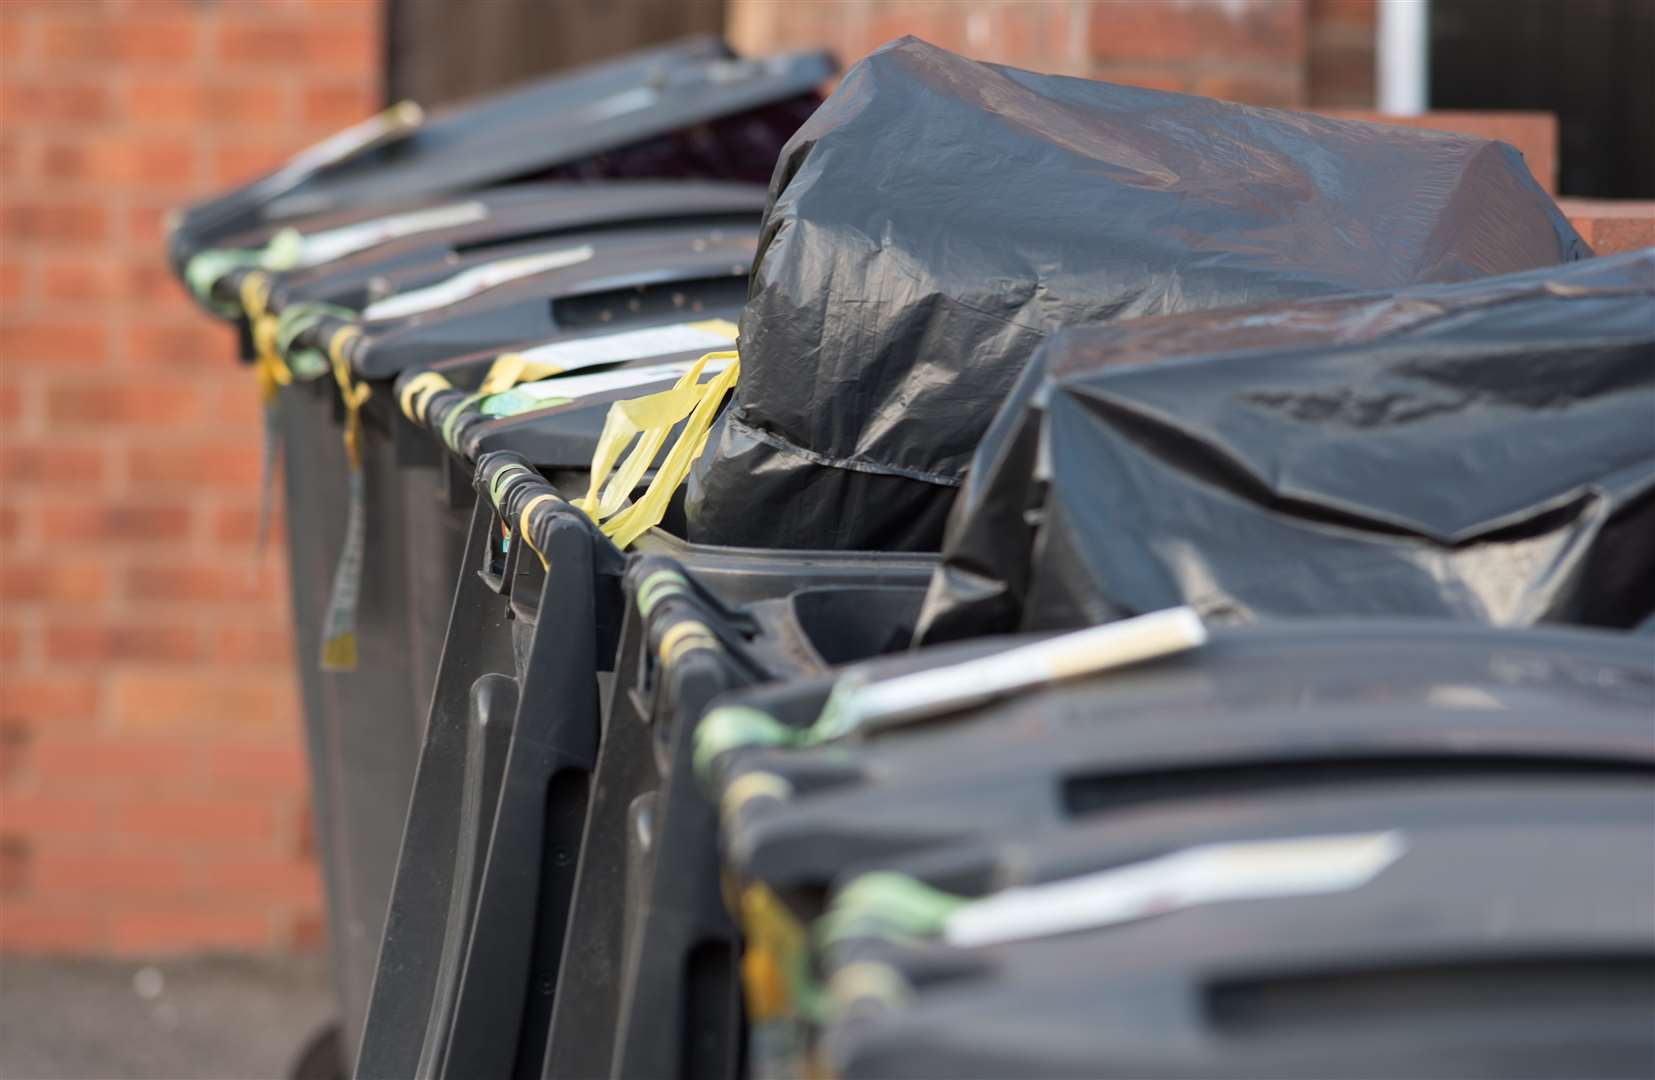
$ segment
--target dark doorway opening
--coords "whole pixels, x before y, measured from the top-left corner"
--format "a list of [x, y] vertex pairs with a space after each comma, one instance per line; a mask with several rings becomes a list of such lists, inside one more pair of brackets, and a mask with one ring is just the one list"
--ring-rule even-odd
[[1650, 0], [1431, 0], [1430, 104], [1435, 109], [1528, 109], [1554, 112], [1559, 122], [1559, 188], [1562, 195], [1601, 198], [1655, 198], [1655, 3]]

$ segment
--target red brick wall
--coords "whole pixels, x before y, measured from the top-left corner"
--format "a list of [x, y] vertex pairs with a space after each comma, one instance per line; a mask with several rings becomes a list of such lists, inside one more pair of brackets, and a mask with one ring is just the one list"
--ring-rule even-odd
[[249, 376], [232, 362], [232, 336], [188, 304], [161, 261], [161, 216], [180, 202], [239, 181], [376, 106], [379, 14], [375, 0], [2, 0], [0, 17], [0, 947], [135, 952], [203, 947], [277, 948], [315, 940], [319, 893], [305, 818], [304, 774], [279, 549], [254, 566], [260, 421]]
[[1369, 109], [1376, 101], [1375, 57], [1376, 11], [1374, 0], [1309, 0], [1308, 25], [1307, 101], [1315, 107]]
[[1374, 0], [905, 0], [727, 0], [731, 41], [741, 52], [826, 43], [846, 63], [906, 32], [980, 59], [1034, 69], [1271, 105], [1371, 106]]
[[1601, 255], [1655, 247], [1655, 200], [1598, 200], [1569, 198], [1560, 200], [1560, 205], [1582, 237]]

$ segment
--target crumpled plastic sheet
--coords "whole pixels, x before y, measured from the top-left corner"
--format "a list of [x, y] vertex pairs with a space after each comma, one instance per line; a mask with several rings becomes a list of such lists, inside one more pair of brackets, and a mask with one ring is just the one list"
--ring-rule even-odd
[[1346, 121], [977, 63], [906, 37], [863, 59], [784, 148], [777, 166], [741, 329], [742, 381], [692, 480], [687, 505], [692, 539], [734, 545], [936, 550], [944, 517], [979, 439], [1036, 347], [1058, 327], [1426, 282], [1449, 282], [1552, 265], [1591, 254], [1510, 146], [1465, 136]]
[[1004, 630], [1082, 626], [1188, 602], [1207, 619], [1241, 621], [1284, 615], [1431, 615], [1509, 626], [1556, 622], [1630, 628], [1655, 616], [1655, 249], [1476, 282], [1327, 298], [1065, 331], [1045, 345], [984, 440], [954, 511], [917, 634], [924, 644]]

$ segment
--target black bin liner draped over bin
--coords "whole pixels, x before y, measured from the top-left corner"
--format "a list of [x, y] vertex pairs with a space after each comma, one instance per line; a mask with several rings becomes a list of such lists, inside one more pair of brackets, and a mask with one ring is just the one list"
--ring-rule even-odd
[[983, 442], [954, 513], [922, 620], [921, 639], [933, 642], [1007, 629], [1080, 626], [1187, 602], [1211, 620], [1328, 613], [1446, 616], [1508, 626], [1556, 621], [1628, 628], [1655, 613], [1655, 254], [1652, 250], [1470, 283], [1302, 301], [1064, 331], [1041, 349]]
[[777, 165], [741, 328], [742, 374], [732, 403], [691, 479], [687, 508], [693, 541], [771, 546], [936, 549], [949, 503], [979, 438], [1036, 345], [1057, 327], [1422, 282], [1449, 282], [1558, 264], [1590, 253], [1509, 145], [1461, 136], [1331, 119], [976, 63], [907, 37], [863, 59], [786, 145]]

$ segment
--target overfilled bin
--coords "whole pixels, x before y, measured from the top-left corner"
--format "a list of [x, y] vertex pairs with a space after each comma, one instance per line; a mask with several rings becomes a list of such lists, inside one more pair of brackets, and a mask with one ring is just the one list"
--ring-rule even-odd
[[860, 60], [780, 153], [743, 320], [742, 375], [689, 482], [689, 537], [699, 542], [796, 547], [937, 550], [946, 514], [986, 426], [1041, 340], [1062, 327], [1522, 271], [1578, 259], [1591, 253], [1509, 145], [1476, 138], [1347, 121], [979, 63], [907, 37]]
[[1631, 628], [1655, 609], [1655, 426], [1648, 422], [1655, 378], [1655, 250], [1468, 282], [1156, 318], [1062, 332], [1036, 355], [982, 444], [948, 529], [944, 559], [928, 601], [921, 637], [932, 642], [1007, 630], [1072, 627], [1178, 603], [1192, 603], [1210, 618], [1241, 620], [1316, 613], [1439, 615], [1505, 625], [1557, 622]]

